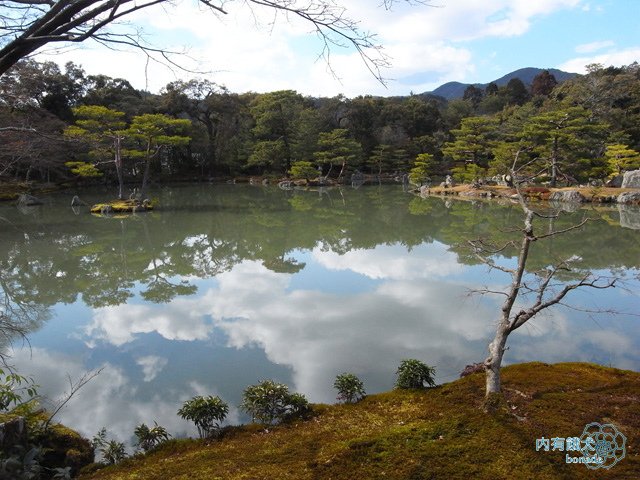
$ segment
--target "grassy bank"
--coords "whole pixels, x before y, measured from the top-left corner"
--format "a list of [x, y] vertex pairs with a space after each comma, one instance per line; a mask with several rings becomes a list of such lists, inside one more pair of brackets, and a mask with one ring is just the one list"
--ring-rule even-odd
[[[121, 464], [84, 475], [82, 479], [297, 479], [493, 479], [530, 479], [639, 478], [640, 464], [638, 441], [640, 437], [640, 373], [581, 363], [548, 364], [530, 363], [504, 368], [504, 378], [507, 406], [504, 412], [491, 416], [481, 412], [484, 375], [476, 374], [427, 391], [395, 391], [369, 396], [359, 403], [351, 405], [314, 406], [314, 418], [276, 427], [267, 432], [254, 425], [228, 429], [222, 439], [213, 441], [184, 440], [172, 441], [150, 454], [133, 458]], [[613, 423], [627, 438], [626, 457], [610, 470], [589, 470], [586, 466], [565, 463], [566, 452], [536, 452], [535, 443], [537, 438], [580, 436], [587, 423]]]

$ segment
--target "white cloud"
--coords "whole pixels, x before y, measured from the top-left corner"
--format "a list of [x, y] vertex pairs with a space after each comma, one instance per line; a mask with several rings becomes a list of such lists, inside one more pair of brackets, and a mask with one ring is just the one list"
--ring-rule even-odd
[[606, 67], [611, 66], [621, 66], [628, 65], [640, 59], [640, 46], [638, 46], [587, 57], [579, 57], [567, 61], [557, 67], [562, 70], [580, 73], [587, 73], [585, 66], [593, 63], [601, 64]]
[[[140, 397], [138, 387], [132, 383], [121, 369], [109, 363], [104, 363], [100, 374], [81, 388], [55, 419], [69, 426], [88, 438], [92, 438], [101, 427], [106, 426], [110, 435], [123, 442], [128, 442], [132, 439], [135, 426], [141, 423], [150, 424], [155, 420], [173, 433], [185, 433], [194, 434], [194, 427], [177, 416], [176, 412], [182, 401], [195, 393], [192, 389], [160, 392], [145, 400]], [[39, 386], [38, 391], [53, 400], [64, 398], [69, 389], [68, 376], [75, 380], [81, 377], [86, 371], [82, 359], [38, 348], [19, 350], [13, 359], [21, 371], [31, 375]]]
[[[379, 254], [387, 257], [389, 272], [393, 271], [393, 277], [370, 292], [348, 295], [328, 293], [314, 290], [289, 290], [289, 275], [271, 272], [257, 262], [245, 262], [218, 277], [219, 288], [210, 289], [198, 303], [206, 306], [217, 327], [226, 333], [229, 345], [239, 349], [258, 345], [273, 363], [292, 367], [295, 390], [306, 393], [313, 401], [331, 402], [334, 394], [327, 387], [338, 373], [347, 370], [392, 380], [395, 368], [402, 358], [415, 357], [443, 368], [439, 375], [454, 375], [484, 350], [484, 340], [492, 328], [487, 322], [486, 306], [465, 298], [466, 288], [460, 285], [427, 280], [421, 267], [424, 262], [417, 258], [417, 267], [408, 269], [392, 257], [392, 251], [370, 251], [370, 260]], [[359, 265], [361, 255], [350, 264]], [[398, 280], [404, 272], [409, 280]], [[376, 388], [390, 388], [389, 382]]]
[[[270, 91], [287, 88], [295, 89], [305, 94], [330, 96], [341, 93], [351, 96], [365, 93], [387, 95], [429, 90], [442, 83], [453, 80], [469, 81], [476, 68], [470, 51], [462, 42], [489, 37], [505, 37], [523, 35], [538, 17], [579, 5], [581, 0], [497, 0], [487, 3], [474, 0], [460, 0], [435, 8], [424, 6], [407, 7], [400, 4], [390, 13], [368, 0], [344, 0], [348, 15], [359, 18], [362, 30], [378, 33], [385, 52], [391, 59], [393, 67], [382, 72], [384, 77], [400, 81], [390, 81], [388, 90], [375, 80], [353, 49], [332, 48], [331, 65], [341, 82], [332, 76], [323, 60], [316, 60], [324, 45], [313, 33], [311, 25], [294, 17], [274, 16], [274, 9], [254, 8], [253, 12], [242, 2], [230, 2], [228, 15], [213, 16], [197, 4], [144, 10], [131, 20], [157, 33], [152, 38], [172, 50], [181, 50], [181, 39], [191, 44], [188, 55], [200, 61], [194, 62], [185, 56], [176, 58], [179, 63], [191, 69], [210, 72], [209, 77], [235, 91]], [[154, 92], [178, 77], [188, 77], [193, 75], [148, 63], [142, 54], [117, 52], [101, 49], [99, 54], [92, 50], [77, 50], [53, 58], [62, 63], [71, 59], [81, 64], [91, 73], [102, 73], [129, 79], [138, 89], [147, 86]]]
[[164, 368], [168, 363], [168, 359], [158, 356], [150, 355], [137, 358], [136, 362], [142, 369], [144, 377], [144, 381], [147, 382], [152, 381]]
[[582, 54], [588, 53], [592, 53], [606, 48], [615, 46], [615, 42], [609, 40], [607, 41], [598, 41], [580, 45], [576, 46], [575, 51]]
[[425, 279], [445, 276], [462, 271], [462, 267], [457, 261], [455, 254], [448, 251], [445, 245], [437, 243], [417, 247], [408, 256], [406, 248], [400, 245], [380, 245], [373, 250], [357, 249], [351, 250], [342, 255], [331, 251], [324, 251], [317, 246], [312, 252], [313, 258], [324, 267], [331, 270], [350, 270], [374, 279], [397, 279], [408, 280], [421, 278]]
[[212, 327], [207, 324], [202, 316], [202, 311], [187, 298], [179, 298], [166, 305], [149, 305], [123, 304], [111, 307], [105, 307], [94, 310], [92, 322], [85, 329], [84, 333], [89, 337], [88, 346], [95, 345], [95, 340], [104, 340], [114, 345], [119, 346], [134, 340], [137, 334], [155, 332], [167, 339], [189, 341], [207, 339]]

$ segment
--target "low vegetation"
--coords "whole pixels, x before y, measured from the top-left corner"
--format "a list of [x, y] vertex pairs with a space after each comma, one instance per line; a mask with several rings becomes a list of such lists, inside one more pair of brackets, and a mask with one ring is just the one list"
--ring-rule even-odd
[[178, 415], [184, 419], [194, 422], [198, 431], [200, 438], [206, 438], [218, 435], [220, 428], [220, 424], [226, 417], [229, 411], [227, 403], [217, 396], [197, 396], [185, 402], [178, 412]]
[[[356, 404], [314, 405], [309, 420], [294, 419], [265, 431], [259, 426], [225, 427], [220, 440], [169, 440], [146, 456], [125, 460], [120, 464], [82, 475], [81, 479], [231, 479], [362, 479], [475, 478], [550, 479], [633, 478], [640, 469], [640, 455], [634, 445], [640, 431], [640, 373], [581, 363], [547, 364], [530, 363], [506, 367], [503, 372], [506, 401], [503, 409], [492, 415], [483, 413], [484, 375], [473, 374], [451, 383], [428, 389], [399, 389], [366, 397]], [[568, 464], [562, 451], [535, 451], [536, 438], [580, 436], [585, 426], [591, 422], [612, 423], [628, 438], [626, 457], [608, 471], [589, 470], [584, 465]]]
[[396, 372], [397, 377], [395, 387], [401, 389], [421, 389], [427, 387], [431, 387], [435, 386], [435, 382], [434, 378], [435, 372], [435, 368], [431, 367], [416, 359], [407, 359], [402, 361]]
[[335, 378], [334, 387], [338, 392], [337, 400], [349, 403], [353, 403], [362, 399], [366, 394], [363, 383], [356, 375], [349, 373], [342, 373]]
[[272, 380], [265, 380], [258, 384], [247, 387], [243, 393], [243, 401], [240, 408], [251, 415], [252, 419], [264, 425], [271, 425], [282, 422], [287, 419], [298, 418], [305, 415], [309, 411], [310, 407], [308, 402], [304, 395], [297, 393], [291, 393], [287, 385], [275, 382]]

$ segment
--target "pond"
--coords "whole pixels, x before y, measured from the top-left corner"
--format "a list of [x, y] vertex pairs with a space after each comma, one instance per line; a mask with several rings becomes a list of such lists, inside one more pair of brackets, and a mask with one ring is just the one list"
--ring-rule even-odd
[[[70, 208], [71, 193], [54, 194], [43, 206], [22, 208], [0, 204], [0, 276], [4, 308], [28, 331], [28, 343], [14, 337], [10, 362], [40, 385], [40, 391], [52, 399], [59, 398], [83, 373], [102, 367], [101, 373], [82, 388], [57, 418], [90, 438], [104, 425], [117, 439], [129, 442], [136, 424], [159, 422], [175, 436], [195, 433], [192, 427], [175, 415], [184, 400], [198, 394], [218, 394], [231, 405], [230, 423], [249, 420], [237, 409], [244, 388], [268, 377], [285, 383], [314, 402], [334, 403], [333, 379], [345, 370], [361, 377], [369, 394], [393, 388], [395, 370], [402, 359], [415, 357], [437, 368], [437, 382], [453, 381], [467, 364], [483, 360], [498, 315], [500, 297], [470, 294], [473, 289], [499, 290], [510, 282], [503, 272], [489, 269], [466, 248], [467, 240], [484, 237], [506, 244], [523, 219], [517, 204], [414, 197], [395, 185], [308, 191], [237, 185], [201, 185], [160, 188], [152, 193], [162, 207], [150, 214], [109, 218], [90, 215], [86, 209]], [[640, 371], [640, 318], [624, 314], [638, 312], [640, 285], [640, 210], [631, 208], [583, 207], [554, 219], [540, 219], [540, 230], [562, 229], [587, 217], [594, 219], [579, 229], [535, 243], [528, 266], [534, 271], [571, 257], [571, 271], [562, 272], [561, 281], [575, 280], [584, 271], [621, 278], [619, 288], [572, 292], [566, 303], [524, 326], [510, 337], [505, 363], [532, 361], [587, 361]], [[111, 197], [112, 191], [89, 190], [80, 194], [89, 204]], [[507, 247], [495, 260], [502, 266], [513, 265], [516, 251]], [[597, 313], [613, 310], [623, 314]]]

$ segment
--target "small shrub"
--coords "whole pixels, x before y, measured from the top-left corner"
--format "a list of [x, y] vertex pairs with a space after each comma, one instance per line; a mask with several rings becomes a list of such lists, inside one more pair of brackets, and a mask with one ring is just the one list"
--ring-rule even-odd
[[310, 180], [317, 177], [319, 174], [318, 170], [314, 167], [312, 163], [307, 161], [298, 161], [293, 163], [289, 171], [288, 172], [291, 177], [298, 179], [303, 179]]
[[435, 386], [434, 376], [435, 374], [435, 368], [431, 367], [416, 359], [404, 359], [401, 363], [396, 372], [397, 377], [395, 387], [401, 389], [421, 389], [427, 386]]
[[150, 428], [143, 423], [139, 425], [135, 428], [134, 433], [137, 438], [137, 446], [141, 448], [145, 452], [146, 452], [158, 445], [168, 440], [171, 436], [164, 427], [160, 426], [154, 421], [154, 427]]
[[178, 415], [184, 419], [193, 421], [197, 428], [200, 438], [206, 438], [218, 435], [220, 430], [220, 422], [224, 421], [229, 411], [228, 405], [218, 396], [210, 396], [204, 397], [200, 396], [196, 396], [182, 404], [182, 408], [178, 411]]
[[107, 433], [106, 428], [103, 427], [94, 437], [92, 441], [95, 450], [101, 454], [103, 462], [109, 465], [118, 463], [126, 458], [127, 456], [124, 443], [113, 440], [115, 439], [107, 440]]
[[309, 403], [304, 395], [297, 393], [291, 394], [287, 386], [283, 384], [277, 383], [272, 380], [265, 380], [258, 384], [247, 387], [243, 393], [243, 402], [239, 407], [252, 416], [253, 421], [257, 421], [263, 424], [268, 425], [280, 422], [288, 418], [305, 415], [310, 409]]
[[333, 385], [338, 392], [337, 400], [349, 403], [357, 402], [365, 396], [366, 392], [365, 392], [363, 383], [356, 375], [349, 373], [343, 373], [335, 377], [336, 378]]

